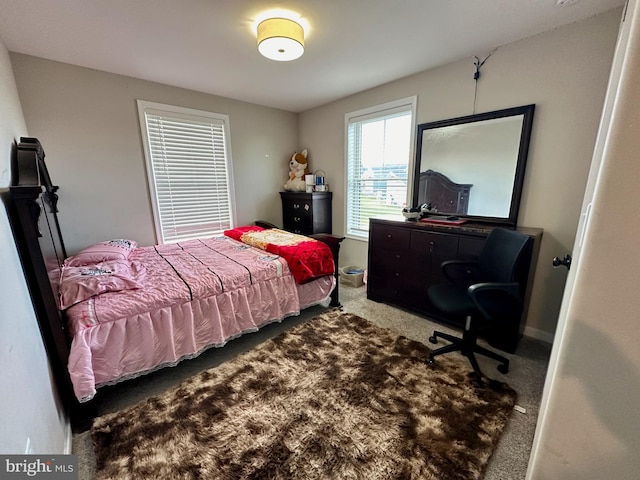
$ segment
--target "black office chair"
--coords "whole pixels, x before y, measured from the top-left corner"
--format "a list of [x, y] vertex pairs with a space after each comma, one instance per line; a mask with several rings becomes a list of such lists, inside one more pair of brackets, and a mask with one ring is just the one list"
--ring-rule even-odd
[[443, 338], [453, 343], [433, 351], [429, 356], [428, 363], [433, 365], [435, 356], [454, 351], [459, 351], [468, 358], [473, 368], [477, 382], [481, 382], [482, 374], [475, 356], [475, 352], [501, 362], [498, 371], [507, 374], [510, 360], [477, 344], [478, 335], [506, 325], [510, 322], [518, 321], [523, 309], [523, 297], [531, 259], [533, 239], [515, 231], [502, 228], [494, 228], [486, 239], [483, 249], [477, 261], [452, 260], [443, 262], [442, 271], [450, 282], [433, 286], [428, 289], [428, 296], [432, 304], [449, 317], [466, 318], [463, 336], [459, 338], [436, 330], [428, 340], [435, 344], [438, 338]]

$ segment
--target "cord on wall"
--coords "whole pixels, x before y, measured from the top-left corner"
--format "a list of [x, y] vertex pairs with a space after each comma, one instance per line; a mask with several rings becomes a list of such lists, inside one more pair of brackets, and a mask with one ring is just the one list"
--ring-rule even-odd
[[477, 113], [476, 112], [476, 104], [477, 96], [478, 80], [480, 76], [480, 70], [489, 57], [491, 57], [496, 50], [495, 49], [489, 53], [483, 60], [480, 60], [478, 56], [474, 56], [475, 60], [474, 64], [476, 68], [476, 70], [473, 77], [475, 81], [474, 99], [473, 106], [473, 114]]

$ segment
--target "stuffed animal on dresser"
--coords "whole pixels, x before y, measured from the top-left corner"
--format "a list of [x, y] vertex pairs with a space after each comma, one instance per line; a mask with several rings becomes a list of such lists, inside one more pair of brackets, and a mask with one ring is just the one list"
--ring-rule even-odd
[[309, 173], [307, 157], [307, 150], [305, 149], [301, 152], [295, 152], [292, 156], [289, 165], [290, 170], [288, 179], [284, 186], [284, 190], [289, 191], [300, 191], [304, 192], [306, 190], [305, 179], [305, 175]]

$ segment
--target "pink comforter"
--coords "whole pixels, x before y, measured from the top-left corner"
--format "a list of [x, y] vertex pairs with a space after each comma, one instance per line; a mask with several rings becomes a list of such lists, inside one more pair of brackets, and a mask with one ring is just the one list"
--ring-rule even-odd
[[[263, 324], [298, 314], [301, 306], [295, 282], [287, 264], [281, 257], [243, 244], [227, 237], [215, 237], [210, 239], [136, 249], [129, 259], [143, 264], [146, 271], [143, 288], [102, 294], [72, 306], [66, 311], [72, 340], [69, 369], [76, 395], [81, 402], [91, 399], [99, 386], [118, 382], [191, 357], [212, 346], [220, 346], [245, 332], [257, 330]], [[322, 300], [328, 296], [335, 283], [327, 280]]]

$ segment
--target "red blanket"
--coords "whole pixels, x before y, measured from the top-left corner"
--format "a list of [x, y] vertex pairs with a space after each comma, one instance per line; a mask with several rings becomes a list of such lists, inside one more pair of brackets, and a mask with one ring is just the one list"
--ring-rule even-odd
[[277, 229], [266, 229], [255, 226], [246, 226], [227, 230], [223, 233], [229, 237], [283, 257], [287, 262], [296, 282], [302, 284], [323, 276], [335, 274], [335, 265], [330, 248], [324, 243], [311, 238]]

